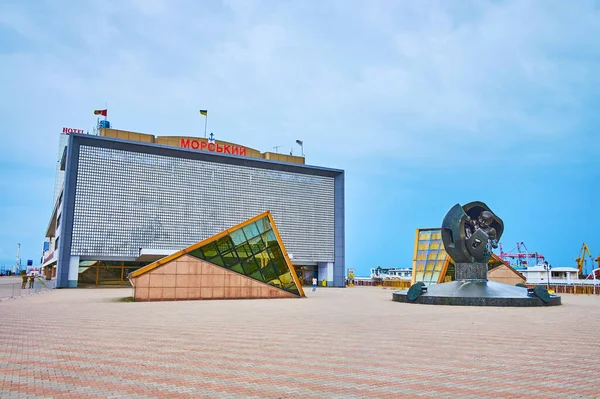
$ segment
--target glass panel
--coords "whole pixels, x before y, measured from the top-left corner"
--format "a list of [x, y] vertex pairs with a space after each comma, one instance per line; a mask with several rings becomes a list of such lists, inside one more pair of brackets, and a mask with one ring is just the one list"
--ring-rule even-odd
[[291, 292], [298, 295], [299, 293], [295, 283], [290, 273], [289, 273], [279, 277], [283, 287], [286, 291]]
[[268, 282], [269, 284], [278, 288], [283, 288], [283, 285], [279, 279], [276, 278], [269, 281]]
[[232, 250], [223, 254], [222, 257], [224, 262], [224, 266], [228, 268], [230, 268], [239, 263], [239, 260], [235, 251], [236, 250]]
[[277, 246], [278, 248], [278, 245], [275, 234], [273, 230], [267, 231], [266, 240], [263, 235], [263, 238], [267, 243], [268, 246]]
[[80, 267], [79, 269], [78, 282], [78, 286], [81, 286], [96, 285], [96, 277], [97, 269], [94, 267]]
[[228, 235], [217, 240], [216, 244], [220, 253], [222, 254], [233, 248], [233, 243], [230, 237]]
[[250, 246], [246, 243], [244, 243], [236, 248], [238, 255], [241, 259], [244, 259], [248, 257], [252, 256], [252, 252]]
[[222, 260], [221, 256], [217, 256], [217, 257], [212, 258], [207, 261], [209, 262], [219, 266], [225, 266], [223, 259]]
[[201, 248], [205, 259], [209, 259], [213, 258], [218, 255], [217, 247], [215, 243], [214, 242], [208, 244]]
[[267, 265], [261, 269], [261, 272], [267, 282], [271, 281], [272, 280], [277, 279], [278, 275], [275, 271], [272, 266], [272, 264]]
[[287, 265], [283, 259], [277, 259], [275, 260], [271, 260], [272, 267], [273, 267], [277, 274], [277, 275], [281, 275], [289, 272]]
[[247, 240], [242, 230], [241, 229], [235, 231], [230, 234], [232, 240], [235, 246], [239, 245]]
[[240, 265], [239, 263], [230, 268], [232, 269], [231, 270], [241, 274], [245, 275], [244, 271], [241, 264]]
[[251, 223], [243, 228], [243, 230], [245, 234], [247, 239], [249, 240], [259, 235], [259, 231], [257, 226], [256, 223]]
[[266, 217], [256, 222], [258, 229], [260, 233], [264, 233], [266, 231], [270, 230], [271, 228], [268, 217]]
[[121, 267], [99, 267], [98, 270], [98, 284], [107, 285], [121, 285], [121, 279], [123, 268]]
[[263, 281], [264, 283], [264, 279], [260, 271], [261, 270], [256, 270], [255, 272], [250, 275], [250, 277], [260, 281]]
[[290, 273], [287, 274], [281, 275], [279, 278], [279, 279], [285, 288], [286, 287], [293, 283], [293, 279]]
[[258, 270], [258, 266], [256, 263], [255, 258], [251, 257], [241, 262], [242, 266], [245, 274], [249, 276], [257, 270]]
[[188, 254], [194, 257], [201, 259], [205, 259], [204, 254], [203, 256], [202, 248], [200, 248], [189, 252]]
[[284, 259], [283, 253], [279, 247], [280, 246], [269, 246], [268, 251], [269, 255], [271, 258], [272, 259]]
[[251, 240], [249, 240], [249, 244], [252, 250], [252, 252], [256, 254], [261, 252], [265, 249], [266, 245], [265, 243], [260, 236], [257, 237]]
[[255, 255], [255, 258], [258, 264], [261, 268], [266, 266], [269, 262], [270, 260], [270, 258], [266, 250], [260, 253]]
[[419, 240], [429, 240], [431, 237], [431, 232], [429, 231], [419, 232]]

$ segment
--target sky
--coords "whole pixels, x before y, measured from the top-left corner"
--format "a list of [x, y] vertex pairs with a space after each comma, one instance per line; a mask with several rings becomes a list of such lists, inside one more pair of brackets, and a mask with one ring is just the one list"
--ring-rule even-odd
[[65, 127], [91, 130], [96, 120], [92, 110], [108, 107], [108, 118], [115, 128], [161, 135], [203, 135], [204, 121], [197, 110], [209, 110], [208, 129], [219, 139], [266, 151], [300, 152], [295, 140], [303, 140], [307, 164], [344, 169], [346, 188], [346, 267], [363, 276], [372, 267], [411, 267], [416, 227], [439, 227], [446, 212], [455, 204], [482, 200], [505, 221], [505, 231], [501, 241], [507, 252], [523, 241], [531, 252], [542, 252], [553, 266], [573, 266], [583, 241], [588, 244], [595, 258], [600, 254], [600, 159], [600, 42], [600, 1], [547, 0], [363, 0], [205, 0], [41, 0], [35, 1], [1, 0], [0, 7], [0, 264], [14, 263], [18, 242], [22, 247], [21, 258], [39, 262], [44, 234], [51, 215], [59, 132]]

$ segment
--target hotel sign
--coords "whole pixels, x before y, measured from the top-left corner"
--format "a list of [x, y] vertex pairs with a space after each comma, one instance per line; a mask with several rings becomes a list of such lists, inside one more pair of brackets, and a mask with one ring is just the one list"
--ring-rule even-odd
[[247, 148], [235, 145], [223, 145], [212, 142], [203, 141], [195, 139], [187, 139], [181, 138], [180, 147], [184, 148], [188, 148], [213, 152], [236, 155], [245, 156], [247, 155]]
[[80, 129], [75, 129], [71, 128], [63, 127], [62, 132], [65, 133], [69, 134], [70, 133], [78, 133], [83, 134], [85, 133], [84, 130]]

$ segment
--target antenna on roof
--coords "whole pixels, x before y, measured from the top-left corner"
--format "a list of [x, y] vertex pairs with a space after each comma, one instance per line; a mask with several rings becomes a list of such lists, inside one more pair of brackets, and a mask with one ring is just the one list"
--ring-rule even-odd
[[278, 153], [278, 148], [279, 148], [283, 145], [278, 145], [273, 147], [275, 151], [275, 153]]

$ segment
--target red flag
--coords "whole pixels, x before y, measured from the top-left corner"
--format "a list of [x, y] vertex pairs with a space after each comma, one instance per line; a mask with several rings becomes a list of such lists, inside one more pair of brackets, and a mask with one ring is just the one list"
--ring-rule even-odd
[[106, 117], [107, 115], [107, 109], [103, 109], [105, 110], [95, 110], [94, 113], [96, 115], [101, 115]]

